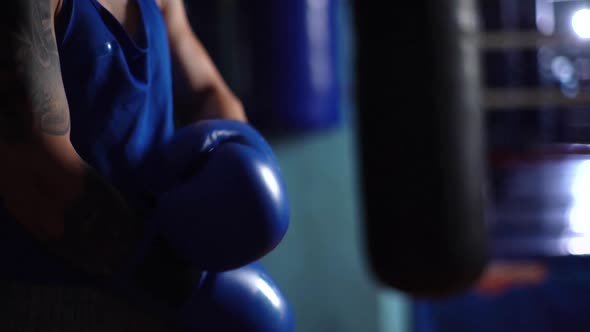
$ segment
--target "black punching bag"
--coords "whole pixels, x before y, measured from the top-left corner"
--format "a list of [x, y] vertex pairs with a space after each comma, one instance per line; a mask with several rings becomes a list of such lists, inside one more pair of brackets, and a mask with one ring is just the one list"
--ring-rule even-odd
[[370, 265], [381, 282], [412, 295], [422, 297], [438, 297], [452, 294], [468, 287], [479, 277], [487, 261], [487, 237], [484, 217], [483, 118], [480, 100], [480, 70], [477, 37], [478, 29], [475, 0], [419, 0], [405, 1], [394, 9], [388, 1], [355, 0], [357, 30], [360, 149], [366, 237]]

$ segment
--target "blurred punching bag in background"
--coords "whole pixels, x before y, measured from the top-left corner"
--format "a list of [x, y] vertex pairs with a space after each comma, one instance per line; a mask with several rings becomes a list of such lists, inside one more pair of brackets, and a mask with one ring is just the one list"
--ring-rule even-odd
[[266, 132], [285, 134], [305, 132], [333, 127], [340, 122], [340, 93], [338, 44], [337, 39], [338, 0], [255, 0], [240, 2], [241, 36], [242, 44], [249, 43], [242, 48], [247, 49], [244, 66], [249, 68], [248, 83], [244, 85], [242, 96], [251, 122], [258, 128]]
[[248, 1], [232, 0], [185, 0], [192, 25], [225, 79], [244, 104], [250, 123], [266, 134], [290, 134], [311, 132], [337, 126], [340, 122], [340, 98], [341, 82], [339, 70], [340, 59], [338, 47], [338, 26], [340, 0], [252, 0]]
[[381, 282], [415, 296], [434, 297], [449, 295], [469, 287], [480, 275], [487, 261], [487, 237], [484, 217], [483, 118], [480, 94], [479, 57], [475, 0], [454, 0], [442, 1], [420, 0], [406, 1], [394, 11], [387, 2], [355, 0], [355, 13], [358, 32], [359, 112], [361, 163], [366, 222], [365, 229], [370, 265]]

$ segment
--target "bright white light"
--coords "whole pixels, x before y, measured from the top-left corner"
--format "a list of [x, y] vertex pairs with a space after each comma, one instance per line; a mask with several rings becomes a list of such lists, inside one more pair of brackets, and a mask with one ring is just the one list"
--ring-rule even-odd
[[576, 167], [575, 174], [571, 190], [574, 198], [577, 202], [583, 201], [581, 202], [588, 203], [588, 193], [590, 193], [590, 161], [587, 160], [582, 162]]
[[275, 308], [280, 308], [282, 304], [279, 296], [271, 286], [262, 279], [258, 279], [256, 282], [256, 285], [259, 291], [263, 293], [269, 300]]
[[590, 9], [581, 9], [574, 13], [572, 20], [572, 27], [575, 33], [581, 38], [586, 39], [590, 39]]
[[585, 204], [581, 203], [576, 203], [570, 211], [569, 216], [569, 227], [571, 231], [577, 234], [581, 234], [590, 235], [590, 210]]
[[239, 284], [246, 288], [251, 294], [255, 295], [259, 292], [263, 294], [266, 299], [268, 299], [275, 308], [276, 309], [282, 309], [283, 303], [281, 300], [280, 296], [274, 288], [264, 279], [264, 275], [254, 270], [245, 269], [234, 271], [234, 277], [239, 280]]
[[574, 65], [567, 57], [563, 56], [558, 56], [553, 59], [551, 63], [551, 67], [553, 74], [560, 82], [565, 84], [572, 82], [575, 74], [575, 69]]
[[273, 198], [278, 201], [281, 197], [281, 194], [279, 181], [272, 170], [265, 166], [260, 166], [259, 170], [266, 184], [270, 190], [273, 195]]
[[566, 247], [569, 254], [574, 255], [588, 255], [590, 252], [590, 238], [586, 237], [582, 237], [578, 238], [574, 238], [569, 240]]
[[569, 214], [569, 218], [570, 230], [578, 234], [590, 235], [590, 195], [589, 197], [590, 189], [590, 161], [584, 161], [579, 164], [576, 169], [571, 191], [573, 198], [573, 206]]

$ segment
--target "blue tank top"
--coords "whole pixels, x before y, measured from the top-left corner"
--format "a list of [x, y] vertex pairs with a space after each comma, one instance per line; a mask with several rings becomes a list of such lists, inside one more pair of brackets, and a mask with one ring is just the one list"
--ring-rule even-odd
[[153, 0], [137, 0], [142, 18], [134, 38], [130, 37], [124, 27], [105, 9], [95, 0], [65, 0], [56, 28], [57, 39], [64, 85], [70, 109], [72, 125], [71, 140], [78, 153], [90, 164], [122, 191], [129, 192], [135, 191], [137, 169], [145, 158], [146, 154], [173, 134], [172, 87], [170, 55], [165, 24], [160, 11]]
[[[148, 153], [172, 136], [174, 131], [172, 96], [171, 62], [165, 22], [154, 0], [137, 0], [140, 11], [140, 23], [135, 36], [131, 37], [117, 19], [113, 16], [95, 0], [64, 0], [60, 14], [56, 21], [56, 36], [61, 63], [61, 69], [71, 117], [71, 139], [75, 148], [84, 160], [96, 169], [126, 196], [133, 197], [141, 183], [137, 172]], [[13, 278], [46, 281], [64, 281], [65, 270], [45, 254], [14, 220], [8, 216], [4, 209], [0, 209], [0, 270], [0, 278]]]

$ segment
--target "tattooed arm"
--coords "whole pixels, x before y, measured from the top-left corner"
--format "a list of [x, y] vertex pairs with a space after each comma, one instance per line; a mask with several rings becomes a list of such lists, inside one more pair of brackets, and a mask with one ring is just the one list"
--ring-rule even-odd
[[0, 13], [0, 38], [6, 43], [0, 55], [0, 96], [2, 103], [0, 110], [0, 195], [4, 206], [42, 245], [68, 262], [90, 273], [102, 275], [109, 275], [121, 267], [133, 254], [143, 234], [143, 225], [118, 192], [81, 159], [70, 142], [70, 123], [69, 110], [62, 80], [54, 30], [54, 15], [59, 0], [6, 0]]

